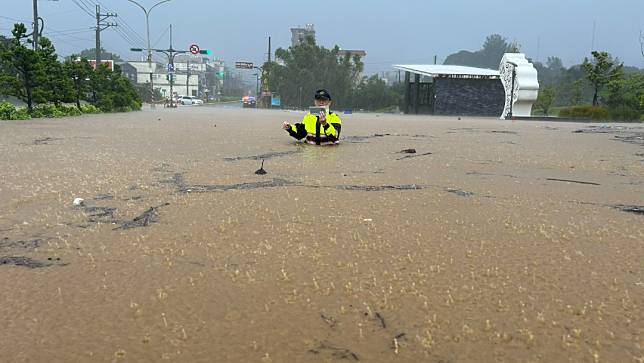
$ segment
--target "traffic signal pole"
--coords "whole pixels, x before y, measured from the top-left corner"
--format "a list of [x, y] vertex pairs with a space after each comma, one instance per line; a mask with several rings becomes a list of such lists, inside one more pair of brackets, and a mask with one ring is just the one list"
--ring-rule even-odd
[[[173, 71], [168, 72], [170, 84], [170, 107], [174, 107], [173, 93], [174, 79], [174, 57], [179, 54], [184, 54], [193, 52], [190, 50], [177, 50], [173, 48], [172, 43], [172, 23], [170, 26], [170, 45], [168, 49], [158, 49], [152, 48], [149, 50], [165, 54], [168, 58], [169, 69]], [[211, 50], [199, 50], [198, 53], [201, 54], [211, 54]], [[144, 50], [141, 48], [130, 48], [130, 51], [141, 52]], [[197, 52], [193, 53], [197, 55]]]

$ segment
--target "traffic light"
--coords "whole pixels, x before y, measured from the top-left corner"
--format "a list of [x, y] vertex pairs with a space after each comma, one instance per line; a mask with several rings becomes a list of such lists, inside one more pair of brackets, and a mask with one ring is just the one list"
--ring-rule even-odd
[[218, 76], [221, 78], [224, 78], [225, 74], [225, 73], [223, 70], [218, 72]]
[[212, 51], [209, 49], [201, 49], [199, 52], [199, 54], [212, 55]]

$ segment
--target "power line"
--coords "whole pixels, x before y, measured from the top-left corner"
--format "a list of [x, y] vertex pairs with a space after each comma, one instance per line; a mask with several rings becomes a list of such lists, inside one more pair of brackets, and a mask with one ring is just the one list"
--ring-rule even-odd
[[152, 46], [155, 47], [158, 43], [168, 31], [169, 30], [169, 26], [168, 26], [155, 42], [154, 42]]
[[25, 23], [30, 21], [28, 20], [14, 18], [3, 16], [0, 15], [0, 18], [3, 18], [9, 20], [22, 22]]
[[82, 10], [91, 17], [95, 17], [94, 16], [85, 3], [83, 1], [82, 6], [79, 2], [79, 0], [73, 0], [71, 1], [75, 4]]

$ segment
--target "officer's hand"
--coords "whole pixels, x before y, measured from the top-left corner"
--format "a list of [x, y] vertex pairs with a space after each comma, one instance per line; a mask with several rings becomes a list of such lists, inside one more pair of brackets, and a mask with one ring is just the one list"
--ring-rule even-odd
[[282, 125], [282, 127], [284, 130], [288, 130], [292, 127], [291, 126], [288, 122], [284, 122]]
[[322, 125], [326, 124], [326, 113], [323, 111], [321, 111], [319, 115], [319, 120]]

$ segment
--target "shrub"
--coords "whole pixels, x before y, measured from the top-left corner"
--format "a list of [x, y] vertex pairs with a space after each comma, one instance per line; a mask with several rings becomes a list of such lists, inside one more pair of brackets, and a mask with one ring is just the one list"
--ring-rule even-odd
[[26, 108], [23, 107], [16, 110], [12, 117], [12, 120], [27, 120], [31, 119], [31, 116]]
[[43, 117], [46, 118], [55, 118], [64, 117], [65, 113], [61, 109], [55, 105], [51, 104], [46, 104], [42, 105], [39, 105], [33, 108], [32, 117], [39, 118]]
[[10, 103], [5, 101], [6, 102], [0, 102], [0, 119], [5, 120], [11, 120], [13, 119], [13, 115], [16, 113], [16, 109], [14, 105]]
[[618, 107], [610, 109], [610, 115], [613, 119], [628, 122], [639, 122], [644, 115], [640, 115], [639, 111], [631, 107], [627, 106], [622, 106]]
[[574, 107], [563, 108], [559, 113], [559, 117], [566, 117], [584, 119], [589, 119], [597, 121], [604, 121], [610, 118], [608, 109], [603, 107], [595, 106], [572, 106]]
[[84, 104], [82, 105], [81, 106], [81, 112], [85, 114], [94, 114], [101, 113], [101, 110], [97, 107], [91, 104]]
[[70, 106], [63, 105], [59, 106], [59, 108], [65, 115], [66, 116], [78, 116], [82, 115], [81, 111], [75, 106]]

